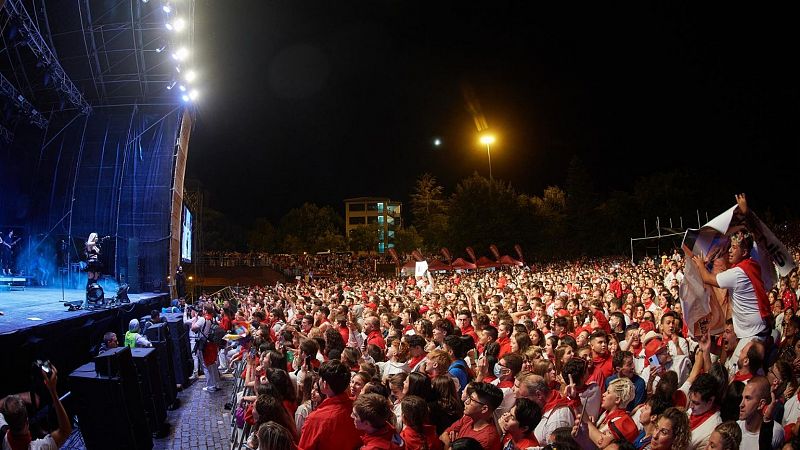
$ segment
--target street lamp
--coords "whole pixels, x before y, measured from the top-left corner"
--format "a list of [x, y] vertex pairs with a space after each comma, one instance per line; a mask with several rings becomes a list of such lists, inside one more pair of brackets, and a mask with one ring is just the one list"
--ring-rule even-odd
[[490, 147], [495, 141], [495, 136], [486, 134], [480, 137], [480, 143], [486, 145], [489, 169], [489, 177], [491, 182], [493, 179], [492, 175], [491, 162], [491, 158]]

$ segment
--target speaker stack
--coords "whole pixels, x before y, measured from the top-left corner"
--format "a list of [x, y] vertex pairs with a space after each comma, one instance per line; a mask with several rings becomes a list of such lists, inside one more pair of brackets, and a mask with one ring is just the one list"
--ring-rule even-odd
[[152, 343], [153, 347], [156, 351], [154, 356], [157, 361], [158, 369], [160, 373], [160, 377], [161, 387], [160, 391], [163, 395], [163, 400], [166, 405], [173, 405], [177, 396], [174, 364], [175, 364], [169, 328], [166, 323], [151, 324], [146, 330], [146, 337]]
[[190, 377], [193, 369], [193, 364], [189, 342], [188, 331], [189, 326], [183, 323], [183, 313], [164, 313], [161, 315], [167, 319], [167, 325], [169, 329], [174, 361], [173, 365], [175, 378], [176, 383], [182, 386], [188, 386]]
[[152, 436], [148, 424], [148, 415], [145, 410], [139, 376], [136, 371], [130, 348], [122, 347], [109, 350], [98, 356], [95, 360], [80, 367], [70, 374], [69, 381], [70, 389], [76, 398], [75, 411], [78, 417], [80, 430], [88, 450], [99, 449], [151, 450], [153, 446]]
[[[152, 436], [164, 436], [168, 430], [165, 424], [167, 416], [167, 405], [163, 389], [163, 378], [158, 356], [159, 350], [155, 348], [136, 348], [131, 350], [133, 360], [137, 373], [142, 394], [142, 398], [149, 428]], [[174, 391], [174, 382], [172, 386]]]

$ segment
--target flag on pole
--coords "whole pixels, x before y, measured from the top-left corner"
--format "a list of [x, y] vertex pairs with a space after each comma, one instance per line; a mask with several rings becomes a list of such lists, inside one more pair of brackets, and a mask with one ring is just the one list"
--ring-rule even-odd
[[396, 265], [400, 266], [400, 261], [399, 256], [395, 248], [391, 246], [388, 250], [389, 253]]
[[467, 253], [474, 265], [475, 262], [476, 264], [477, 259], [474, 250], [473, 251], [472, 247], [467, 247], [466, 250]]
[[522, 249], [520, 245], [515, 243], [514, 248], [518, 257], [520, 261], [524, 263], [524, 259]]
[[440, 251], [443, 256], [448, 264], [452, 261], [452, 256], [448, 249], [444, 247], [440, 249]]
[[496, 262], [500, 260], [500, 254], [498, 249], [496, 245], [495, 244], [491, 244], [489, 247], [490, 251], [494, 257]]

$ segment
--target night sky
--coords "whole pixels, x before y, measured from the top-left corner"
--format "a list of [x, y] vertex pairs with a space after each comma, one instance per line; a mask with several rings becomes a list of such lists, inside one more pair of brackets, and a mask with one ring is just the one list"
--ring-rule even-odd
[[[799, 110], [796, 18], [794, 12], [776, 9], [731, 9], [730, 3], [713, 6], [662, 4], [571, 4], [559, 7], [530, 6], [531, 2], [491, 2], [470, 6], [466, 2], [336, 1], [197, 1], [195, 49], [203, 85], [196, 127], [191, 139], [187, 177], [201, 181], [211, 206], [243, 224], [260, 215], [274, 220], [305, 201], [332, 206], [343, 216], [343, 198], [376, 195], [407, 201], [415, 180], [422, 172], [432, 172], [451, 193], [457, 181], [475, 171], [488, 176], [486, 149], [479, 144], [476, 124], [485, 123], [498, 138], [492, 149], [493, 177], [509, 180], [518, 191], [539, 196], [546, 185], [563, 185], [569, 160], [577, 153], [591, 169], [599, 191], [629, 190], [638, 176], [685, 167], [696, 167], [709, 182], [725, 184], [733, 191], [748, 191], [751, 202], [763, 208], [797, 200]], [[438, 136], [444, 145], [432, 146]]]

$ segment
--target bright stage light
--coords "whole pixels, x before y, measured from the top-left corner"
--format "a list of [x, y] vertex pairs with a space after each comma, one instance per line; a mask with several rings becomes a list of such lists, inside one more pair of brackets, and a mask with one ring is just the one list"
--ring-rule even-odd
[[172, 31], [174, 28], [172, 24], [168, 22], [168, 23], [165, 24], [165, 25], [167, 29], [168, 30]]
[[188, 102], [190, 99], [188, 95], [184, 94], [185, 95], [181, 95], [183, 96], [181, 97], [184, 102]]
[[182, 47], [179, 49], [172, 55], [173, 59], [174, 59], [178, 61], [182, 61], [186, 59], [189, 55], [189, 51], [186, 47]]
[[196, 72], [192, 70], [188, 70], [185, 75], [185, 79], [187, 82], [191, 82], [195, 80], [197, 75], [196, 76]]
[[171, 12], [171, 8], [169, 4], [164, 4], [162, 8], [163, 12], [169, 14]]
[[179, 84], [179, 88], [182, 92], [186, 92], [186, 88], [185, 85], [181, 84], [180, 86]]
[[163, 52], [166, 48], [166, 45], [164, 45], [156, 49], [156, 52], [159, 53]]
[[491, 135], [485, 135], [480, 137], [480, 142], [485, 145], [489, 145], [494, 143], [495, 141], [495, 137]]
[[189, 93], [189, 97], [192, 101], [196, 100], [199, 96], [199, 92], [197, 90], [193, 90]]
[[169, 90], [170, 90], [176, 85], [176, 81], [172, 81], [171, 83], [167, 85], [166, 89]]
[[173, 23], [173, 27], [176, 32], [179, 32], [183, 30], [186, 26], [186, 21], [182, 18], [176, 18]]

